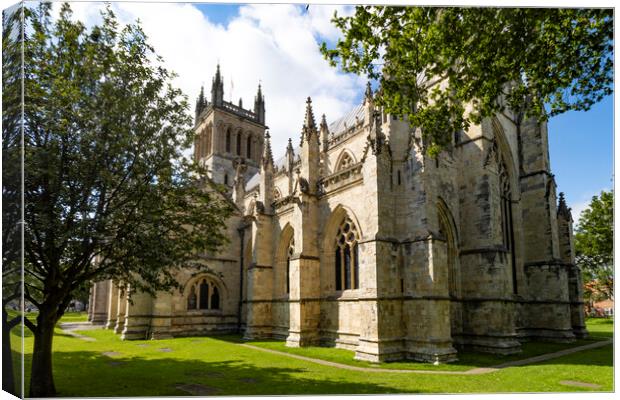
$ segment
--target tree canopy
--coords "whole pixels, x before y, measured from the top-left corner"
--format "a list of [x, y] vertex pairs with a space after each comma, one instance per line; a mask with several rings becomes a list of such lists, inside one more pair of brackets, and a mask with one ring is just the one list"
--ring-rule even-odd
[[613, 191], [602, 191], [599, 196], [593, 196], [588, 208], [582, 212], [576, 229], [575, 240], [576, 262], [581, 269], [584, 277], [584, 281], [594, 297], [598, 294], [613, 299], [613, 277], [614, 273], [613, 254]]
[[[137, 23], [121, 27], [109, 6], [102, 14], [102, 23], [89, 29], [73, 19], [69, 4], [63, 4], [58, 18], [53, 19], [49, 2], [24, 8], [24, 21], [17, 18], [3, 21], [4, 36], [3, 45], [3, 154], [5, 163], [19, 161], [23, 132], [24, 150], [24, 239], [25, 299], [38, 308], [36, 321], [24, 320], [35, 336], [29, 396], [42, 397], [54, 395], [55, 390], [51, 373], [51, 346], [54, 327], [78, 289], [86, 282], [111, 278], [131, 285], [132, 289], [153, 293], [157, 290], [169, 290], [177, 286], [175, 271], [195, 259], [197, 253], [216, 250], [227, 240], [222, 229], [232, 210], [230, 203], [202, 178], [204, 171], [183, 153], [193, 142], [192, 120], [186, 97], [170, 83], [175, 75], [166, 69]], [[7, 171], [3, 184], [3, 204], [19, 205], [21, 193], [20, 179], [6, 179], [12, 171]], [[19, 222], [19, 207], [3, 207], [4, 229], [10, 229]], [[22, 44], [24, 55], [24, 108], [21, 120], [21, 81], [19, 71]], [[21, 266], [6, 252], [2, 260], [14, 260], [3, 267], [3, 274]], [[3, 232], [3, 242], [15, 238]], [[11, 177], [19, 178], [19, 173], [13, 171]]]
[[499, 112], [518, 125], [526, 118], [544, 119], [570, 110], [586, 110], [613, 91], [613, 9], [493, 8], [357, 6], [354, 15], [341, 17], [335, 14], [332, 21], [344, 34], [333, 49], [323, 43], [320, 49], [333, 66], [339, 65], [344, 71], [367, 75], [370, 79], [380, 81], [376, 102], [390, 114], [407, 118], [413, 126], [420, 129], [431, 155], [450, 142], [453, 133], [467, 129], [470, 124]]

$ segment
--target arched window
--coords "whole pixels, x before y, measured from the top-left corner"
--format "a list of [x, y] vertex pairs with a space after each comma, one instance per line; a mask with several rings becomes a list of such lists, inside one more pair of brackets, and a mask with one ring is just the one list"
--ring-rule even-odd
[[251, 140], [252, 142], [251, 136], [248, 136], [246, 142], [246, 158], [250, 159], [252, 158], [251, 149]]
[[438, 209], [439, 229], [439, 234], [446, 240], [447, 252], [448, 281], [449, 287], [449, 295], [454, 298], [460, 296], [460, 279], [457, 262], [457, 246], [455, 234], [453, 231], [450, 214], [445, 206], [440, 205]]
[[193, 285], [190, 290], [190, 295], [189, 293], [187, 305], [188, 310], [192, 310], [196, 309], [197, 303], [196, 289]]
[[335, 266], [336, 290], [358, 289], [359, 285], [359, 263], [358, 234], [357, 229], [348, 216], [343, 222], [339, 228], [336, 236], [335, 257]]
[[206, 152], [205, 156], [211, 155], [212, 149], [213, 130], [212, 126], [210, 126], [207, 128], [206, 135], [207, 135], [206, 140]]
[[190, 289], [187, 300], [187, 310], [216, 310], [220, 309], [220, 297], [219, 288], [211, 281], [207, 279], [203, 279], [198, 283], [193, 284]]
[[341, 158], [337, 168], [337, 171], [346, 169], [347, 168], [353, 165], [353, 160], [351, 156], [347, 153], [345, 153]]
[[199, 308], [202, 309], [208, 309], [209, 295], [209, 286], [205, 279], [200, 283], [199, 290]]
[[294, 238], [291, 238], [287, 252], [286, 267], [286, 293], [290, 293], [290, 261], [294, 253]]
[[225, 144], [226, 148], [226, 152], [229, 153], [231, 152], [231, 134], [230, 129], [228, 129], [226, 135]]
[[510, 254], [508, 260], [509, 260], [512, 274], [513, 288], [513, 292], [517, 294], [517, 281], [516, 260], [514, 248], [514, 235], [511, 196], [511, 189], [508, 171], [504, 161], [502, 159], [499, 164], [499, 169], [498, 173], [499, 177], [500, 193], [500, 202], [502, 223], [503, 245]]
[[227, 185], [228, 185], [228, 176], [226, 172], [224, 175], [224, 184]]
[[209, 309], [219, 309], [220, 307], [220, 300], [219, 291], [217, 287], [213, 285], [212, 296], [211, 294], [210, 305]]
[[240, 156], [241, 154], [241, 134], [239, 131], [236, 136], [236, 154]]

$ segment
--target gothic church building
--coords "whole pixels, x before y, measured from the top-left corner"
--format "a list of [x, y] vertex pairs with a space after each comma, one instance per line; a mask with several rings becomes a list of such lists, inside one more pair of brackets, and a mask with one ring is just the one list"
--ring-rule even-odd
[[196, 108], [194, 158], [209, 168], [210, 179], [227, 186], [235, 210], [226, 227], [231, 243], [216, 254], [196, 254], [201, 269], [190, 268], [177, 274], [183, 289], [154, 297], [136, 292], [127, 302], [128, 286], [107, 280], [92, 287], [89, 315], [91, 322], [104, 324], [126, 339], [165, 338], [241, 331], [246, 338], [279, 338], [291, 346], [324, 345], [355, 350], [355, 358], [374, 362], [404, 359], [438, 362], [455, 361], [461, 348], [504, 354], [519, 352], [522, 341], [537, 340], [567, 342], [586, 336], [580, 276], [574, 260], [571, 214], [561, 194], [557, 203], [555, 181], [550, 169], [546, 123], [524, 122], [519, 137], [513, 124], [500, 114], [454, 136], [452, 143], [436, 159], [426, 155], [419, 135], [405, 122], [384, 113], [375, 104], [369, 86], [362, 103], [341, 118], [329, 123], [325, 115], [316, 120], [308, 97], [300, 138], [289, 140], [284, 156], [274, 161], [265, 116], [265, 100], [259, 85], [252, 111], [224, 100], [223, 80], [218, 65], [209, 100], [201, 92]]

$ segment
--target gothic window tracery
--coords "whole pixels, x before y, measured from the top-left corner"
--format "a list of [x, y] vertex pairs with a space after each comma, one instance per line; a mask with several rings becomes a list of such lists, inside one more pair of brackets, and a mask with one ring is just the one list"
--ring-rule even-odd
[[349, 153], [344, 153], [344, 154], [341, 158], [337, 168], [337, 171], [343, 170], [353, 165], [353, 160]]
[[211, 125], [207, 128], [206, 133], [206, 152], [205, 156], [207, 156], [212, 153], [212, 148], [213, 132], [213, 128]]
[[335, 270], [336, 290], [342, 290], [355, 289], [359, 288], [359, 248], [358, 244], [359, 236], [356, 226], [348, 216], [340, 226], [336, 235], [335, 258]]
[[246, 158], [250, 159], [252, 158], [251, 147], [252, 141], [251, 136], [248, 136], [246, 142]]
[[504, 161], [500, 159], [498, 172], [499, 180], [501, 217], [502, 235], [503, 244], [509, 254], [508, 259], [512, 273], [513, 289], [513, 293], [517, 293], [516, 260], [514, 246], [514, 232], [512, 210], [510, 178], [508, 172], [507, 167]]
[[218, 287], [210, 279], [203, 278], [191, 286], [187, 299], [187, 310], [216, 310], [220, 309], [220, 295]]
[[291, 238], [287, 252], [286, 267], [286, 294], [290, 293], [290, 262], [292, 257], [294, 253], [294, 238]]
[[231, 152], [231, 133], [229, 128], [226, 133], [225, 144], [226, 148], [226, 152], [229, 153]]
[[188, 302], [187, 306], [188, 310], [192, 310], [196, 309], [197, 305], [197, 299], [196, 290], [195, 286], [191, 286], [190, 293], [188, 297]]
[[236, 154], [239, 156], [241, 156], [241, 132], [238, 132], [236, 136]]

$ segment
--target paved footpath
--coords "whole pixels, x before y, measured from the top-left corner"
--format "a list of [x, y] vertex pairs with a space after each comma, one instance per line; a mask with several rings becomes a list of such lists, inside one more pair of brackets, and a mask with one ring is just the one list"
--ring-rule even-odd
[[389, 369], [366, 367], [360, 367], [312, 358], [270, 349], [266, 349], [248, 344], [238, 344], [244, 347], [269, 353], [276, 354], [314, 363], [337, 368], [365, 372], [398, 373], [431, 374], [446, 375], [477, 375], [491, 373], [507, 367], [517, 366], [535, 363], [564, 356], [570, 354], [586, 350], [602, 347], [613, 343], [613, 340], [606, 340], [590, 344], [546, 354], [521, 360], [508, 362], [491, 367], [481, 368], [475, 368], [465, 371], [443, 371], [421, 370]]
[[87, 341], [96, 341], [96, 339], [94, 338], [76, 333], [75, 331], [81, 331], [88, 330], [103, 329], [103, 325], [94, 325], [89, 322], [68, 322], [60, 324], [60, 328], [67, 334], [74, 337]]

